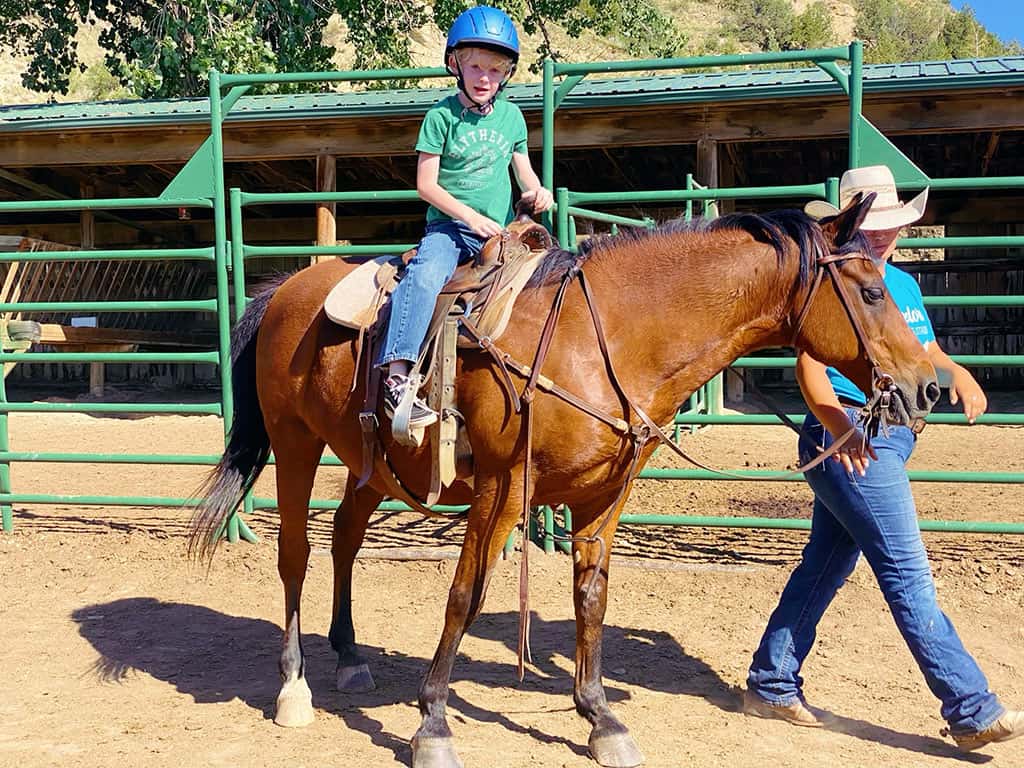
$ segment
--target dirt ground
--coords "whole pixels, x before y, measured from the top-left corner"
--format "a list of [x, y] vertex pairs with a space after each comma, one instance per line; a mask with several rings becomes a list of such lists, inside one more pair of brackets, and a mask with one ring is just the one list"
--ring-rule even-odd
[[[18, 504], [13, 535], [0, 536], [0, 766], [272, 766], [409, 765], [408, 740], [417, 728], [416, 691], [437, 643], [462, 526], [408, 514], [379, 515], [355, 569], [355, 625], [379, 687], [372, 693], [344, 696], [333, 690], [334, 658], [326, 637], [330, 613], [330, 512], [314, 514], [310, 536], [314, 550], [303, 601], [304, 644], [317, 721], [303, 730], [273, 725], [282, 601], [275, 561], [275, 514], [261, 511], [249, 520], [261, 543], [223, 547], [209, 572], [188, 563], [182, 554], [188, 514], [185, 510]], [[826, 729], [817, 731], [746, 718], [737, 711], [737, 691], [759, 635], [806, 537], [802, 532], [650, 527], [623, 528], [618, 537], [605, 635], [604, 668], [608, 697], [643, 749], [649, 766], [943, 766], [961, 762], [1024, 766], [1024, 740], [963, 757], [940, 735], [939, 709], [906, 650], [868, 569], [862, 563], [826, 615], [805, 671], [808, 700], [833, 714]], [[464, 640], [453, 680], [449, 720], [466, 766], [586, 766], [587, 725], [574, 712], [571, 698], [574, 640], [567, 556], [531, 557], [534, 662], [521, 685], [515, 679], [518, 557], [499, 565], [483, 615]], [[1024, 540], [1011, 536], [926, 534], [943, 606], [1007, 705], [1024, 706]], [[152, 416], [140, 418], [15, 414], [10, 417], [12, 450], [219, 453], [221, 423], [213, 417]], [[802, 483], [680, 482], [640, 482], [627, 511], [790, 517], [808, 515], [811, 495]], [[16, 493], [180, 495], [197, 487], [203, 468], [100, 465], [18, 464], [11, 471]], [[912, 467], [1024, 471], [1024, 429], [1008, 427], [931, 427], [926, 431]], [[916, 484], [921, 517], [1021, 522], [1023, 492], [1019, 486]], [[687, 448], [724, 467], [782, 467], [793, 460], [793, 440], [785, 430], [717, 427], [687, 439]], [[387, 560], [390, 548], [422, 545], [440, 548], [437, 561]], [[337, 497], [345, 470], [322, 470], [317, 496]], [[259, 495], [273, 495], [271, 473], [260, 480]]]

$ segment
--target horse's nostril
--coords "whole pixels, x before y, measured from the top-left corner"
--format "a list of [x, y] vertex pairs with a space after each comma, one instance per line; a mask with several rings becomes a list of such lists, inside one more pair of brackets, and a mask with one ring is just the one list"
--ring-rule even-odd
[[925, 390], [929, 405], [932, 405], [938, 402], [941, 394], [940, 388], [936, 382], [932, 381], [926, 386]]

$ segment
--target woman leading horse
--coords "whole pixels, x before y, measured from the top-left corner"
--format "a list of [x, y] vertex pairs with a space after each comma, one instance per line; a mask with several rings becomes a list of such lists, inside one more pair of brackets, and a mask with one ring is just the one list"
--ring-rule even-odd
[[[554, 328], [542, 375], [575, 397], [576, 404], [545, 389], [531, 390], [532, 435], [511, 399], [496, 357], [483, 350], [460, 355], [456, 397], [472, 450], [472, 471], [444, 492], [442, 504], [470, 504], [464, 541], [449, 596], [442, 635], [418, 698], [423, 721], [412, 742], [414, 767], [460, 767], [445, 713], [450, 677], [460, 640], [482, 608], [489, 578], [526, 499], [530, 504], [567, 504], [573, 509], [574, 597], [577, 633], [574, 699], [578, 712], [593, 725], [588, 745], [598, 763], [608, 766], [640, 765], [643, 758], [625, 726], [611, 713], [601, 679], [601, 641], [611, 545], [620, 512], [637, 472], [656, 447], [649, 425], [668, 423], [686, 397], [736, 358], [761, 348], [792, 344], [838, 369], [904, 419], [923, 419], [939, 395], [934, 369], [885, 290], [858, 227], [872, 201], [869, 197], [818, 223], [800, 211], [734, 215], [691, 225], [671, 224], [653, 232], [598, 240], [582, 258], [556, 250], [518, 299], [498, 357], [532, 363], [545, 326]], [[280, 523], [278, 564], [285, 594], [285, 625], [280, 663], [282, 682], [275, 721], [284, 725], [305, 725], [314, 717], [300, 640], [300, 597], [310, 549], [306, 533], [310, 495], [320, 456], [327, 445], [349, 467], [349, 481], [333, 522], [334, 602], [329, 638], [339, 657], [337, 680], [342, 691], [372, 686], [372, 678], [356, 647], [351, 612], [351, 568], [372, 512], [386, 494], [389, 483], [375, 473], [358, 489], [362, 458], [359, 416], [365, 393], [362, 375], [355, 387], [356, 332], [332, 324], [322, 310], [326, 294], [355, 265], [335, 260], [312, 266], [261, 293], [251, 304], [233, 334], [234, 424], [228, 445], [194, 521], [192, 541], [204, 555], [212, 555], [219, 531], [274, 451]], [[402, 447], [383, 437], [390, 462], [405, 487], [423, 497], [430, 479], [426, 450]], [[614, 418], [595, 419], [580, 403]]]

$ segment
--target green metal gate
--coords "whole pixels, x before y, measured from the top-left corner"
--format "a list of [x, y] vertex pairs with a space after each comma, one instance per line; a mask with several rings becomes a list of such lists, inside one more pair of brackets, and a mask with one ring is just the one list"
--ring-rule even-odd
[[[221, 402], [214, 404], [104, 404], [9, 403], [0, 381], [0, 502], [4, 531], [12, 528], [12, 503], [56, 503], [180, 507], [189, 501], [183, 498], [116, 496], [72, 496], [14, 493], [10, 481], [9, 463], [23, 461], [215, 465], [218, 455], [136, 455], [10, 451], [6, 414], [17, 411], [54, 412], [212, 413], [223, 417], [225, 435], [230, 428], [232, 412], [228, 339], [230, 322], [245, 310], [245, 261], [273, 256], [335, 255], [400, 252], [413, 244], [370, 246], [257, 246], [244, 243], [244, 208], [252, 204], [356, 202], [371, 204], [418, 199], [412, 190], [271, 194], [224, 188], [223, 123], [230, 110], [254, 84], [409, 79], [449, 76], [442, 68], [417, 69], [276, 75], [223, 75], [213, 70], [210, 77], [211, 135], [159, 198], [0, 203], [0, 211], [109, 209], [139, 207], [204, 207], [213, 209], [215, 241], [212, 247], [195, 249], [56, 252], [9, 255], [5, 259], [200, 259], [214, 262], [217, 298], [195, 302], [44, 303], [0, 303], [0, 312], [79, 311], [203, 311], [217, 314], [218, 349], [195, 353], [1, 353], [2, 361], [215, 362], [220, 366]], [[565, 97], [587, 74], [811, 61], [833, 78], [849, 98], [849, 167], [882, 161], [892, 167], [902, 189], [1024, 188], [1024, 177], [952, 179], [929, 179], [896, 150], [862, 115], [862, 44], [856, 41], [847, 47], [807, 51], [582, 64], [544, 63], [542, 180], [554, 190], [554, 113]], [[615, 203], [681, 203], [691, 212], [693, 204], [732, 199], [823, 198], [837, 202], [838, 179], [829, 179], [819, 184], [751, 188], [703, 189], [687, 177], [685, 189], [656, 191], [584, 193], [558, 187], [556, 232], [563, 247], [575, 246], [575, 219], [585, 217], [615, 225], [651, 226], [651, 220], [635, 220], [603, 213], [592, 207]], [[676, 426], [777, 423], [774, 416], [726, 415], [719, 412], [721, 381], [717, 377], [697, 393], [675, 419]], [[623, 523], [775, 528], [808, 528], [810, 520], [668, 515], [623, 515]], [[911, 471], [910, 478], [918, 482], [1023, 483], [1024, 473]], [[901, 247], [1024, 247], [1024, 237], [909, 238], [900, 242]], [[1024, 534], [1024, 524], [939, 521], [922, 521], [925, 530]], [[925, 297], [929, 306], [1024, 306], [1024, 296]], [[571, 511], [563, 510], [560, 523], [551, 507], [538, 509], [538, 536], [548, 551], [554, 551], [554, 531], [570, 523]], [[640, 478], [717, 480], [721, 477], [700, 469], [649, 469], [642, 471]], [[964, 365], [1024, 365], [1024, 355], [953, 356]], [[793, 358], [749, 357], [734, 362], [735, 367], [754, 368], [793, 366]], [[255, 538], [236, 514], [225, 532], [230, 541]], [[1021, 414], [987, 414], [978, 420], [982, 424], [1024, 424]], [[752, 481], [780, 481], [782, 472], [742, 470], [737, 473]], [[276, 506], [273, 499], [249, 497], [244, 511]], [[965, 423], [962, 415], [934, 414], [930, 423]], [[339, 500], [313, 500], [313, 509], [334, 509]], [[329, 455], [321, 464], [338, 466], [341, 462]], [[403, 509], [399, 503], [385, 502], [383, 510]], [[233, 310], [228, 301], [231, 288], [235, 298]]]

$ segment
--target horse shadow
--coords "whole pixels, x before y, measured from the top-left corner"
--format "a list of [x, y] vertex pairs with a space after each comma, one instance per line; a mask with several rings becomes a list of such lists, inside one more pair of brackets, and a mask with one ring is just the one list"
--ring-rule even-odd
[[[228, 615], [202, 606], [135, 596], [83, 607], [71, 613], [81, 636], [91, 644], [100, 657], [84, 674], [109, 685], [140, 672], [162, 681], [201, 704], [227, 702], [237, 698], [269, 720], [273, 718], [280, 681], [276, 672], [282, 628], [267, 620]], [[306, 670], [315, 708], [340, 718], [348, 728], [366, 735], [374, 745], [391, 751], [398, 763], [409, 762], [409, 738], [388, 731], [372, 710], [402, 702], [415, 706], [419, 684], [431, 660], [367, 645], [360, 646], [378, 683], [375, 691], [346, 697], [336, 692], [334, 677], [336, 657], [325, 635], [302, 634]], [[630, 696], [623, 683], [659, 692], [700, 697], [721, 710], [738, 712], [739, 693], [702, 660], [688, 654], [670, 634], [655, 630], [610, 626], [604, 628], [604, 678], [609, 702], [623, 701]], [[521, 685], [516, 680], [517, 613], [483, 614], [470, 629], [471, 636], [504, 644], [509, 648], [508, 662], [473, 659], [461, 651], [452, 677], [495, 688], [523, 687], [572, 699], [573, 675], [570, 669], [575, 655], [575, 623], [570, 619], [549, 621], [534, 615], [532, 621], [533, 670]], [[939, 739], [904, 734], [855, 719], [833, 716], [827, 728], [856, 737], [915, 752], [946, 756], [962, 756]], [[559, 744], [581, 757], [588, 753], [585, 745], [520, 723], [499, 712], [483, 709], [452, 690], [448, 701], [454, 716], [503, 725], [508, 731], [525, 734], [541, 742]], [[976, 763], [984, 756], [970, 755]]]
[[[240, 700], [269, 720], [273, 718], [279, 685], [276, 669], [282, 628], [267, 620], [228, 615], [199, 605], [163, 601], [149, 597], [132, 597], [86, 606], [71, 613], [80, 633], [98, 653], [98, 660], [82, 674], [107, 684], [122, 682], [132, 674], [143, 673], [166, 683], [201, 704]], [[420, 682], [431, 660], [363, 644], [360, 649], [369, 662], [378, 686], [375, 691], [342, 697], [334, 689], [335, 654], [324, 634], [302, 634], [307, 676], [315, 708], [341, 718], [349, 728], [367, 735], [374, 745], [391, 750], [399, 763], [409, 760], [408, 738], [388, 731], [372, 710], [403, 701], [415, 706]], [[547, 621], [534, 616], [532, 633], [534, 654], [533, 670], [522, 684], [517, 682], [514, 644], [518, 623], [516, 612], [482, 615], [469, 631], [472, 636], [510, 644], [508, 661], [479, 660], [461, 651], [452, 677], [495, 688], [523, 687], [566, 698], [565, 710], [571, 709], [573, 674], [565, 668], [574, 658], [575, 625], [572, 620]], [[686, 655], [668, 634], [610, 626], [605, 629], [606, 656], [631, 659], [628, 670], [614, 664], [605, 684], [610, 702], [626, 700], [630, 694], [618, 682], [660, 690], [704, 696], [723, 705], [729, 688], [704, 662]], [[481, 708], [452, 689], [449, 704], [454, 716], [497, 724], [545, 743], [558, 743], [579, 756], [587, 755], [586, 745], [520, 723], [499, 712]], [[666, 649], [673, 649], [674, 663], [665, 667]], [[680, 677], [679, 683], [669, 683], [670, 677]]]

